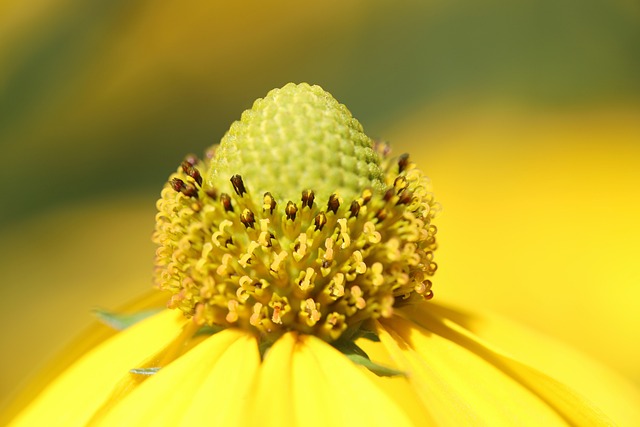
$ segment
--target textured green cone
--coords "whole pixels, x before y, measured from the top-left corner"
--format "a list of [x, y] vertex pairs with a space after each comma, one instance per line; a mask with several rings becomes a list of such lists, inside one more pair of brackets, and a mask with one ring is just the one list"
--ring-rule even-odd
[[271, 90], [265, 98], [257, 100], [251, 109], [244, 112], [240, 121], [236, 121], [221, 141], [207, 175], [211, 185], [228, 193], [234, 192], [228, 179], [238, 173], [250, 187], [246, 189], [255, 196], [260, 196], [269, 190], [278, 201], [299, 200], [301, 188], [311, 189], [321, 201], [326, 201], [333, 192], [350, 201], [361, 194], [363, 188], [371, 188], [375, 191], [382, 191], [384, 187], [379, 155], [371, 149], [371, 139], [363, 133], [362, 125], [353, 117], [347, 108], [318, 86], [291, 83], [280, 89]]

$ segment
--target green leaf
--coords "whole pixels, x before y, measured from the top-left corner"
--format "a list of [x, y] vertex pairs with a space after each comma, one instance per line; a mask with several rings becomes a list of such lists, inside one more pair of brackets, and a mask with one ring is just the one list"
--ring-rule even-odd
[[144, 375], [148, 376], [153, 375], [158, 372], [161, 368], [159, 367], [151, 367], [149, 368], [135, 368], [130, 370], [129, 372], [133, 374]]
[[120, 331], [125, 329], [140, 321], [157, 313], [163, 309], [158, 308], [158, 309], [145, 310], [130, 314], [118, 313], [113, 312], [102, 309], [95, 309], [91, 312], [103, 323], [112, 328]]

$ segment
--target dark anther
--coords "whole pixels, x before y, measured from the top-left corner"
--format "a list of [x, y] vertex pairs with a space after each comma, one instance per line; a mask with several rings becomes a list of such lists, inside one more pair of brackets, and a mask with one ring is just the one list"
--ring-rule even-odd
[[189, 197], [193, 197], [197, 198], [198, 192], [197, 188], [194, 186], [190, 184], [185, 184], [185, 187], [182, 192], [185, 196]]
[[403, 190], [399, 195], [399, 199], [396, 204], [396, 205], [405, 204], [403, 205], [408, 205], [411, 201], [413, 196], [411, 192], [407, 190]]
[[365, 189], [362, 194], [362, 205], [366, 205], [371, 199], [373, 195], [373, 193], [371, 189]]
[[307, 189], [302, 192], [302, 207], [303, 209], [306, 205], [310, 208], [311, 208], [314, 202], [315, 196], [313, 191]]
[[241, 221], [245, 226], [246, 228], [250, 228], [248, 227], [254, 228], [255, 219], [254, 215], [252, 211], [248, 209], [244, 209], [240, 217]]
[[173, 189], [177, 192], [181, 192], [181, 190], [185, 185], [184, 181], [178, 178], [173, 178], [170, 182], [171, 185]]
[[392, 188], [390, 188], [385, 192], [384, 199], [387, 203], [388, 202], [392, 199], [395, 194], [395, 190]]
[[329, 268], [331, 264], [331, 262], [327, 260], [323, 260], [322, 264], [322, 268]]
[[241, 176], [236, 174], [232, 176], [230, 180], [233, 186], [236, 193], [241, 197], [244, 196], [242, 195], [248, 191], [246, 190]]
[[195, 166], [199, 161], [198, 157], [196, 155], [192, 154], [188, 154], [185, 158], [184, 162], [186, 162], [190, 164], [191, 166]]
[[409, 155], [410, 154], [406, 153], [400, 156], [398, 161], [399, 173], [401, 173], [405, 170], [409, 163]]
[[267, 210], [268, 209], [270, 214], [272, 214], [276, 206], [276, 202], [270, 192], [266, 192], [263, 197], [263, 212]]
[[387, 157], [391, 152], [391, 148], [389, 144], [385, 141], [380, 139], [375, 139], [373, 142], [373, 150], [383, 155], [383, 157]]
[[217, 149], [217, 145], [215, 145], [206, 150], [205, 154], [205, 158], [209, 160], [213, 159], [215, 157], [215, 153]]
[[208, 196], [214, 200], [217, 200], [218, 198], [218, 191], [214, 188], [210, 188], [205, 191], [205, 192], [207, 195]]
[[199, 171], [187, 160], [184, 160], [181, 165], [183, 172], [189, 176], [194, 179], [194, 180], [200, 187], [202, 184], [202, 177]]
[[396, 190], [397, 194], [398, 194], [408, 186], [407, 179], [403, 176], [398, 176], [394, 181], [394, 187]]
[[376, 218], [378, 222], [382, 222], [387, 217], [387, 213], [386, 210], [382, 209], [381, 209], [375, 214], [375, 218]]
[[285, 211], [287, 218], [293, 221], [295, 220], [298, 208], [296, 206], [292, 201], [289, 201], [285, 207]]
[[324, 212], [320, 212], [315, 218], [314, 221], [315, 225], [315, 229], [314, 231], [322, 230], [324, 226], [327, 222], [327, 220], [326, 216]]
[[196, 187], [191, 184], [186, 183], [182, 180], [178, 178], [173, 178], [170, 183], [174, 190], [183, 194], [188, 197], [197, 197], [198, 191]]
[[361, 207], [358, 201], [356, 200], [354, 200], [351, 204], [350, 208], [351, 216], [352, 217], [357, 217]]
[[233, 207], [231, 203], [231, 197], [226, 193], [221, 193], [220, 195], [220, 199], [222, 203], [225, 210], [225, 211], [229, 212], [233, 212], [234, 211]]
[[336, 214], [338, 209], [339, 209], [340, 204], [338, 195], [334, 193], [335, 194], [331, 194], [327, 205], [327, 211], [331, 211], [335, 214]]

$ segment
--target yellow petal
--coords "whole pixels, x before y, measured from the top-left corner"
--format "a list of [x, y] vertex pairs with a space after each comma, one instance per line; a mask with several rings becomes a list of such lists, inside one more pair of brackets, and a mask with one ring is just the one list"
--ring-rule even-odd
[[450, 425], [561, 425], [572, 424], [584, 426], [595, 425], [606, 425], [608, 420], [596, 409], [571, 390], [547, 376], [495, 351], [469, 334], [465, 334], [434, 315], [425, 330], [409, 321], [398, 317], [386, 320], [380, 330], [380, 338], [398, 364], [407, 371], [412, 382], [439, 424]]
[[[256, 398], [257, 407], [254, 411], [266, 426], [344, 426], [348, 425], [387, 426], [408, 426], [413, 425], [396, 403], [391, 399], [356, 365], [335, 349], [323, 341], [313, 336], [296, 336], [291, 332], [276, 342], [266, 357], [257, 387]], [[268, 412], [261, 412], [264, 407]]]
[[[406, 376], [397, 376], [389, 377], [379, 376], [367, 370], [363, 371], [379, 388], [385, 392], [388, 397], [396, 402], [416, 426], [433, 426], [437, 425], [423, 399], [420, 398], [409, 380]], [[358, 346], [364, 350], [373, 362], [400, 370], [381, 342], [375, 342], [364, 338], [357, 341]]]
[[294, 427], [293, 421], [295, 417], [292, 402], [293, 397], [292, 388], [292, 375], [291, 370], [293, 354], [296, 343], [296, 335], [291, 332], [282, 336], [267, 352], [258, 375], [252, 410], [249, 415], [254, 417], [248, 425], [260, 425], [264, 427], [281, 427], [285, 425]]
[[[40, 393], [63, 372], [88, 352], [119, 332], [96, 320], [89, 327], [61, 352], [45, 365], [37, 375], [17, 390], [14, 390], [14, 394], [6, 406], [2, 406], [0, 413], [0, 425], [4, 425], [14, 416], [30, 404], [34, 397]], [[133, 313], [163, 306], [166, 302], [166, 296], [155, 289], [121, 307], [118, 311], [129, 313]], [[8, 365], [14, 361], [6, 361]]]
[[494, 314], [485, 313], [481, 316], [473, 315], [436, 304], [430, 303], [428, 307], [407, 307], [401, 310], [413, 320], [424, 325], [430, 322], [433, 313], [440, 317], [463, 326], [476, 336], [498, 348], [503, 353], [518, 361], [546, 374], [577, 391], [595, 404], [610, 418], [619, 425], [640, 426], [640, 391], [619, 375], [587, 357], [580, 352], [554, 339]]
[[254, 337], [240, 330], [228, 329], [212, 336], [140, 385], [101, 419], [96, 421], [96, 425], [105, 426], [116, 426], [133, 425], [137, 426], [214, 425], [237, 425], [248, 410], [248, 403], [252, 384], [260, 362], [260, 358], [256, 341]]
[[446, 108], [417, 112], [414, 117], [386, 135], [392, 141], [435, 141], [431, 144], [396, 147], [398, 152], [408, 151], [431, 178], [444, 211], [437, 221], [440, 246], [436, 254], [439, 270], [433, 285], [436, 298], [467, 307], [484, 307], [530, 326], [598, 358], [640, 384], [640, 341], [638, 337], [640, 318], [637, 302], [640, 297], [640, 271], [637, 267], [637, 243], [640, 239], [640, 200], [637, 196], [640, 185], [640, 104], [611, 104], [606, 102], [574, 109], [558, 108], [526, 109], [495, 105], [444, 112]]
[[185, 323], [184, 316], [174, 311], [166, 310], [131, 327], [124, 332], [116, 335], [87, 353], [46, 388], [25, 411], [21, 412], [12, 425], [19, 426], [81, 426], [86, 424], [93, 414], [102, 404], [125, 373], [152, 354], [159, 351], [176, 336], [180, 333]]

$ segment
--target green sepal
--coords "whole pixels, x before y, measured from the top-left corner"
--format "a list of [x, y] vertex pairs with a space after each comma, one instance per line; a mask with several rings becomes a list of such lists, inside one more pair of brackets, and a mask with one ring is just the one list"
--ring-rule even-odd
[[156, 374], [161, 368], [159, 367], [150, 367], [148, 368], [138, 368], [130, 369], [129, 372], [133, 374], [149, 376]]
[[368, 339], [369, 340], [375, 342], [380, 342], [380, 339], [376, 333], [372, 331], [366, 330], [361, 330], [358, 336], [360, 338]]
[[262, 361], [264, 358], [267, 352], [271, 347], [274, 343], [274, 341], [272, 341], [260, 340], [258, 345], [259, 353]]
[[405, 376], [404, 372], [378, 364], [372, 361], [371, 360], [364, 350], [352, 341], [345, 342], [333, 343], [334, 347], [341, 352], [354, 363], [363, 366], [373, 373], [382, 377]]
[[195, 337], [205, 335], [213, 335], [225, 329], [225, 327], [219, 326], [205, 325], [201, 327], [200, 327], [194, 335]]
[[104, 309], [95, 309], [91, 311], [97, 318], [100, 321], [104, 324], [116, 330], [120, 331], [125, 329], [144, 319], [153, 315], [161, 311], [163, 309], [159, 308], [157, 309], [146, 310], [128, 314], [112, 312]]
[[404, 372], [378, 364], [372, 361], [368, 358], [362, 356], [358, 354], [345, 355], [352, 361], [357, 364], [363, 366], [373, 373], [379, 376], [383, 377], [406, 376]]

